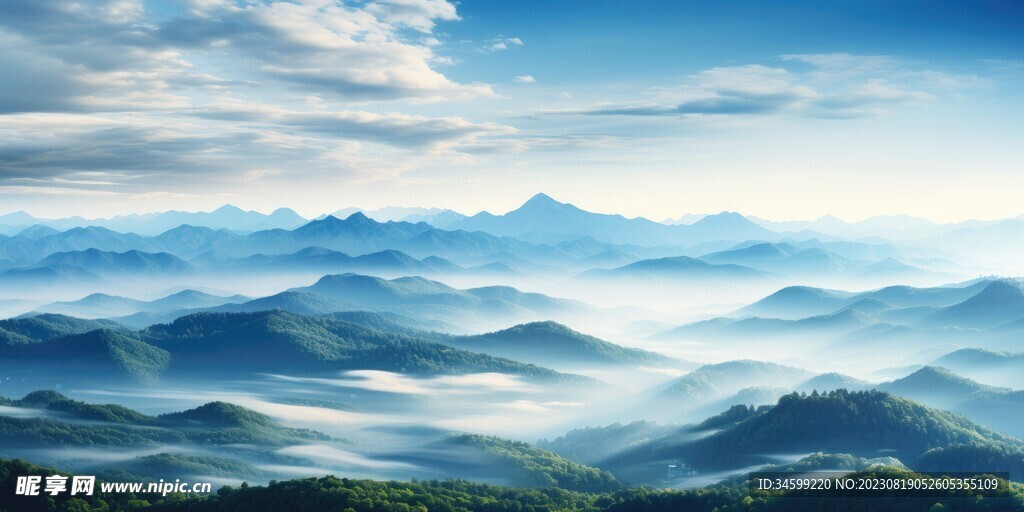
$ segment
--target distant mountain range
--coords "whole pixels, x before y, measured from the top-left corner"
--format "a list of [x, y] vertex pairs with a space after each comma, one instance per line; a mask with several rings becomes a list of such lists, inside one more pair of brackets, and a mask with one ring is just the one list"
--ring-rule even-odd
[[[984, 279], [955, 286], [927, 288], [895, 286], [859, 293], [804, 287], [787, 287], [728, 316], [692, 322], [651, 335], [652, 340], [684, 340], [705, 343], [727, 343], [736, 350], [771, 345], [778, 351], [794, 350], [803, 355], [849, 358], [871, 365], [877, 356], [928, 358], [925, 363], [963, 346], [992, 350], [1016, 349], [1024, 332], [1024, 287], [1016, 280]], [[1011, 381], [1005, 371], [996, 381]], [[976, 376], [983, 371], [979, 366], [974, 371]]]
[[900, 379], [880, 385], [878, 389], [909, 398], [930, 406], [953, 411], [964, 415], [974, 421], [999, 431], [1018, 437], [1024, 435], [1024, 391], [985, 385], [941, 367], [926, 366], [912, 374]]
[[631, 281], [637, 283], [651, 282], [730, 283], [765, 281], [770, 280], [772, 276], [763, 272], [735, 264], [713, 264], [697, 259], [685, 256], [672, 257], [643, 260], [609, 270], [601, 269], [593, 269], [582, 273], [575, 277], [573, 281], [595, 283], [610, 283]]
[[645, 350], [624, 347], [578, 332], [558, 323], [547, 321], [519, 325], [503, 330], [479, 335], [442, 338], [441, 342], [471, 351], [485, 353], [554, 368], [568, 368], [602, 366], [632, 366], [692, 368], [692, 363], [688, 363]]
[[[53, 220], [39, 219], [20, 211], [0, 216], [0, 243], [15, 238], [15, 243], [0, 247], [0, 258], [30, 264], [51, 253], [92, 248], [121, 252], [133, 249], [148, 252], [168, 252], [187, 259], [195, 254], [159, 243], [145, 243], [138, 240], [112, 240], [107, 231], [152, 238], [185, 225], [213, 232], [223, 230], [236, 237], [259, 232], [277, 232], [250, 239], [250, 244], [228, 244], [236, 257], [259, 253], [281, 254], [316, 245], [356, 255], [395, 248], [422, 257], [431, 255], [454, 256], [457, 248], [473, 247], [472, 254], [494, 253], [516, 248], [516, 242], [530, 246], [550, 246], [587, 237], [612, 246], [655, 248], [696, 249], [694, 256], [727, 249], [738, 243], [802, 242], [820, 239], [819, 248], [834, 254], [806, 254], [774, 265], [791, 267], [806, 259], [812, 272], [845, 266], [843, 258], [873, 263], [890, 256], [898, 261], [867, 270], [871, 273], [943, 271], [940, 264], [931, 268], [913, 259], [960, 253], [969, 256], [980, 250], [1003, 264], [1023, 254], [1024, 217], [995, 221], [970, 221], [946, 225], [908, 216], [881, 216], [851, 224], [829, 216], [810, 222], [773, 222], [729, 212], [688, 216], [677, 221], [655, 222], [647, 219], [589, 212], [539, 193], [514, 210], [500, 215], [484, 212], [469, 217], [448, 209], [390, 207], [373, 210], [346, 208], [313, 220], [364, 218], [383, 224], [424, 225], [419, 231], [369, 247], [353, 243], [324, 243], [325, 232], [300, 234], [282, 237], [272, 251], [254, 249], [253, 244], [277, 238], [281, 231], [293, 231], [311, 222], [285, 207], [266, 215], [227, 205], [210, 212], [167, 212], [98, 219], [75, 217]], [[41, 240], [76, 229], [85, 231], [66, 238], [90, 236], [108, 239], [91, 245], [58, 239], [35, 246], [25, 241]], [[844, 250], [841, 244], [878, 246], [871, 255]], [[222, 246], [226, 240], [206, 240], [189, 248], [211, 250]], [[724, 255], [714, 255], [720, 264], [727, 261]], [[881, 250], [881, 246], [900, 247], [895, 251]], [[748, 261], [750, 267], [772, 271]], [[802, 251], [814, 247], [801, 243]]]
[[379, 222], [397, 221], [414, 223], [425, 222], [435, 227], [443, 229], [448, 228], [451, 224], [467, 217], [462, 214], [449, 209], [408, 207], [386, 207], [381, 209], [369, 210], [358, 208], [346, 208], [335, 211], [331, 215], [340, 218], [346, 218], [355, 213], [360, 212], [372, 219]]
[[659, 394], [661, 399], [690, 404], [712, 401], [730, 396], [746, 388], [757, 387], [792, 387], [813, 375], [805, 370], [772, 363], [748, 360], [739, 360], [702, 366], [668, 384]]
[[[998, 433], [956, 414], [922, 405], [907, 399], [876, 391], [855, 392], [839, 390], [826, 393], [784, 395], [775, 405], [753, 409], [744, 406], [734, 407], [718, 418], [708, 419], [711, 425], [704, 434], [689, 428], [675, 429], [631, 445], [594, 463], [625, 480], [655, 482], [664, 478], [664, 468], [651, 465], [650, 461], [682, 461], [702, 473], [720, 470], [731, 470], [770, 463], [782, 454], [805, 453], [847, 453], [862, 457], [896, 457], [913, 467], [924, 454], [937, 447], [974, 446], [961, 454], [960, 465], [972, 464], [1019, 470], [1020, 463], [1007, 464], [1024, 447], [1018, 439]], [[599, 435], [593, 439], [599, 446], [591, 449], [601, 450], [600, 444], [620, 443], [617, 439], [603, 439]], [[1004, 460], [990, 456], [995, 452], [1010, 453]], [[806, 469], [822, 469], [821, 465], [811, 465]]]
[[417, 375], [499, 372], [549, 381], [585, 383], [590, 379], [556, 373], [549, 369], [459, 349], [420, 338], [380, 332], [334, 318], [304, 316], [277, 310], [252, 313], [197, 313], [139, 331], [133, 331], [112, 325], [53, 315], [0, 322], [0, 366], [6, 374], [41, 383], [81, 382], [132, 383], [152, 384], [169, 375], [176, 378], [185, 377], [225, 378], [257, 372], [320, 374], [343, 369], [375, 369]]
[[982, 291], [994, 281], [980, 280], [963, 286], [920, 288], [905, 286], [892, 286], [873, 291], [857, 293], [798, 286], [784, 288], [748, 306], [736, 311], [736, 316], [761, 316], [775, 318], [796, 319], [831, 313], [856, 303], [864, 304], [871, 308], [875, 308], [881, 303], [890, 305], [894, 308], [927, 307], [947, 307], [966, 300]]
[[153, 236], [182, 225], [190, 225], [244, 232], [271, 229], [293, 229], [309, 221], [290, 209], [280, 208], [269, 214], [243, 210], [231, 205], [226, 205], [210, 212], [192, 212], [172, 211], [148, 214], [136, 214], [103, 219], [87, 219], [80, 217], [74, 217], [59, 219], [38, 219], [22, 211], [0, 216], [0, 226], [4, 226], [5, 234], [11, 235], [26, 228], [37, 230], [48, 228], [63, 231], [74, 228], [100, 227], [119, 232]]
[[38, 308], [32, 313], [53, 313], [86, 318], [114, 318], [141, 313], [155, 314], [202, 308], [210, 308], [226, 304], [246, 302], [252, 299], [239, 295], [225, 297], [217, 296], [194, 290], [185, 290], [153, 301], [144, 301], [118, 296], [96, 293], [75, 301], [55, 302]]
[[674, 245], [691, 246], [715, 240], [739, 240], [776, 238], [779, 234], [756, 225], [738, 214], [726, 212], [705, 217], [691, 225], [679, 225], [669, 226], [642, 218], [629, 219], [619, 215], [598, 214], [585, 211], [571, 204], [559, 202], [544, 194], [537, 194], [517, 209], [502, 215], [496, 215], [485, 212], [453, 222], [449, 228], [471, 231], [482, 231], [501, 236], [510, 236], [541, 243], [555, 243], [587, 236], [606, 243], [648, 246]]
[[469, 332], [492, 326], [505, 326], [517, 322], [553, 319], [571, 320], [593, 314], [597, 309], [579, 301], [557, 298], [537, 293], [526, 293], [512, 287], [500, 286], [459, 289], [421, 277], [406, 277], [391, 279], [352, 273], [324, 276], [311, 286], [296, 288], [268, 296], [252, 299], [242, 296], [217, 296], [193, 290], [186, 290], [152, 301], [144, 301], [109, 294], [95, 293], [74, 301], [60, 301], [40, 306], [28, 314], [58, 313], [90, 318], [109, 318], [135, 328], [169, 322], [186, 315], [201, 312], [219, 312], [232, 313], [264, 311], [278, 309], [298, 314], [311, 315], [358, 311], [403, 316], [414, 321], [423, 329], [442, 328], [448, 332]]

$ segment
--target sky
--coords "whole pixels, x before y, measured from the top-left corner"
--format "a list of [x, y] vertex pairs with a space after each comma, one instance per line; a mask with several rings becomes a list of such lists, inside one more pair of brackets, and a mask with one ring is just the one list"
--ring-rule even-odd
[[621, 1], [361, 0], [4, 0], [0, 9], [0, 213], [22, 209], [39, 217], [98, 216], [168, 210], [210, 210], [226, 203], [266, 212], [287, 206], [309, 217], [347, 207], [417, 206], [451, 208], [464, 213], [510, 211], [538, 191], [594, 211], [660, 219], [728, 210], [776, 220], [813, 219], [829, 213], [848, 220], [898, 212], [942, 221], [1013, 217], [1024, 213], [1024, 96], [1024, 4], [1010, 0], [949, 1]]

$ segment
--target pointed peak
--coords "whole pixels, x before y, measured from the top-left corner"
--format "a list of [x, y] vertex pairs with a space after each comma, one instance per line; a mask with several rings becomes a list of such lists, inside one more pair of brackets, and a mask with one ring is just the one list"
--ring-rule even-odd
[[216, 209], [213, 213], [245, 213], [242, 209], [230, 204], [226, 204]]
[[362, 211], [358, 211], [353, 213], [346, 218], [346, 222], [356, 222], [360, 223], [369, 222], [375, 222], [362, 212]]
[[559, 206], [563, 204], [544, 193], [537, 193], [524, 203], [521, 208], [555, 205]]

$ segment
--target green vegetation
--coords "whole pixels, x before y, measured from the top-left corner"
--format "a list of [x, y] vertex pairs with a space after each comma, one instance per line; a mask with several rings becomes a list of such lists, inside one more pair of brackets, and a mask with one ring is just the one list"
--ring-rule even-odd
[[776, 406], [739, 423], [735, 427], [696, 441], [683, 448], [684, 453], [670, 454], [676, 456], [685, 455], [687, 461], [694, 466], [707, 468], [736, 467], [761, 461], [759, 454], [806, 452], [815, 451], [873, 454], [884, 449], [895, 449], [894, 455], [903, 460], [911, 460], [931, 449], [961, 443], [979, 442], [996, 446], [1021, 447], [1020, 441], [979, 426], [956, 414], [931, 408], [877, 391], [853, 392], [838, 390], [823, 394], [799, 395], [794, 393], [781, 398]]
[[[142, 510], [153, 512], [268, 512], [291, 511], [342, 512], [595, 512], [774, 512], [863, 511], [1024, 511], [1024, 492], [1019, 484], [1011, 484], [1007, 498], [976, 498], [962, 492], [939, 493], [938, 497], [920, 498], [895, 496], [869, 499], [831, 498], [751, 497], [748, 493], [746, 480], [739, 478], [706, 488], [682, 491], [630, 488], [608, 493], [584, 493], [553, 488], [531, 489], [500, 487], [455, 480], [422, 482], [383, 482], [328, 476], [270, 483], [266, 486], [225, 487], [206, 497], [171, 495], [165, 497], [126, 494], [110, 495], [99, 491], [92, 497], [72, 497], [65, 493], [57, 496], [13, 497], [0, 504], [0, 510], [12, 512], [58, 511], [95, 512]], [[37, 467], [20, 460], [0, 461], [0, 488], [13, 490], [17, 475], [51, 475], [55, 470]], [[874, 468], [861, 475], [908, 478], [914, 473], [892, 468]]]
[[721, 398], [734, 393], [744, 388], [769, 385], [773, 386], [790, 385], [806, 380], [811, 374], [801, 369], [771, 363], [749, 360], [739, 360], [703, 366], [679, 378], [661, 393], [664, 398], [709, 400], [715, 398]]
[[141, 332], [143, 339], [170, 352], [175, 370], [215, 373], [219, 375], [235, 372], [274, 371], [308, 371], [320, 372], [345, 369], [373, 369], [412, 374], [454, 374], [484, 372], [499, 372], [551, 379], [585, 381], [582, 377], [563, 375], [544, 368], [457, 349], [452, 347], [402, 335], [384, 333], [325, 317], [310, 317], [277, 310], [252, 313], [198, 313], [180, 318], [170, 324], [152, 326]]
[[275, 422], [268, 416], [236, 405], [218, 401], [208, 403], [196, 408], [181, 412], [162, 415], [158, 417], [157, 424], [171, 426], [182, 426], [216, 428], [265, 428], [274, 426]]
[[100, 329], [107, 329], [118, 330], [123, 329], [120, 325], [108, 320], [88, 320], [55, 314], [42, 314], [32, 317], [0, 320], [0, 341], [0, 345], [7, 344], [39, 342], [88, 332]]
[[283, 427], [267, 416], [239, 406], [220, 402], [213, 402], [191, 410], [159, 416], [155, 418], [115, 405], [95, 405], [71, 400], [53, 391], [33, 392], [20, 400], [0, 399], [0, 405], [42, 408], [68, 414], [75, 418], [108, 421], [110, 425], [93, 425], [69, 423], [50, 418], [17, 418], [0, 416], [0, 446], [33, 448], [62, 446], [103, 447], [148, 446], [159, 444], [183, 444], [218, 445], [248, 443], [276, 446], [298, 441], [327, 440], [328, 436], [309, 430]]
[[761, 406], [757, 407], [745, 405], [734, 405], [727, 410], [717, 415], [708, 418], [692, 428], [693, 431], [703, 431], [726, 428], [730, 427], [757, 414], [765, 412], [771, 408], [771, 406]]
[[200, 456], [193, 456], [178, 454], [161, 453], [159, 454], [139, 457], [125, 463], [118, 464], [116, 469], [135, 475], [152, 478], [165, 478], [169, 476], [200, 477], [206, 477], [210, 476], [239, 479], [250, 478], [259, 478], [262, 474], [259, 470], [247, 464], [235, 460], [218, 457]]
[[588, 492], [603, 492], [617, 489], [622, 486], [611, 473], [570, 461], [552, 452], [535, 447], [527, 443], [480, 435], [461, 435], [449, 438], [441, 442], [449, 447], [472, 447], [485, 453], [487, 470], [497, 472], [520, 487], [556, 487], [564, 489]]
[[971, 442], [930, 449], [921, 456], [914, 467], [921, 471], [976, 471], [1009, 472], [1011, 480], [1018, 481], [1024, 480], [1024, 450], [1019, 446], [998, 445], [987, 443]]
[[445, 342], [464, 349], [541, 364], [559, 363], [661, 365], [672, 362], [679, 362], [659, 354], [643, 350], [624, 347], [578, 332], [556, 322], [548, 321], [517, 325], [505, 330], [474, 336], [452, 337]]
[[0, 356], [10, 361], [16, 361], [22, 365], [31, 364], [42, 370], [47, 370], [57, 379], [73, 377], [92, 380], [101, 379], [106, 382], [113, 380], [125, 380], [147, 384], [155, 383], [168, 366], [171, 358], [168, 352], [141, 341], [128, 332], [104, 329], [26, 344], [0, 346]]
[[556, 453], [571, 460], [585, 464], [594, 465], [611, 455], [649, 441], [667, 436], [681, 427], [674, 425], [662, 425], [647, 421], [637, 421], [624, 425], [617, 423], [603, 427], [590, 427], [572, 430], [552, 441], [539, 440], [536, 446]]
[[84, 402], [73, 400], [55, 391], [49, 390], [43, 390], [30, 393], [20, 400], [7, 400], [6, 405], [18, 407], [34, 408], [60, 412], [77, 419], [100, 421], [112, 423], [133, 424], [144, 424], [154, 421], [153, 417], [140, 413], [129, 408], [114, 404], [89, 404]]

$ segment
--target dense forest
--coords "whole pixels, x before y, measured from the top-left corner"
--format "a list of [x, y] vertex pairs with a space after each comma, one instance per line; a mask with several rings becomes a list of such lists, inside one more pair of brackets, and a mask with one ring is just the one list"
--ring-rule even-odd
[[152, 417], [121, 406], [110, 404], [90, 404], [73, 400], [53, 391], [37, 391], [17, 401], [0, 397], [0, 405], [37, 408], [61, 413], [75, 419], [107, 423], [67, 422], [45, 417], [23, 418], [0, 416], [0, 447], [77, 446], [117, 447], [177, 444], [218, 445], [241, 443], [254, 443], [277, 446], [290, 442], [330, 439], [324, 435], [310, 430], [283, 427], [266, 415], [235, 405], [219, 402], [212, 402], [191, 410]]
[[[383, 482], [327, 476], [271, 483], [266, 486], [223, 487], [209, 496], [170, 495], [166, 497], [125, 494], [105, 494], [98, 489], [92, 497], [71, 497], [66, 493], [56, 496], [6, 497], [0, 508], [4, 512], [66, 511], [77, 512], [101, 512], [143, 510], [154, 512], [261, 512], [265, 511], [366, 512], [650, 512], [673, 511], [716, 512], [887, 511], [1024, 511], [1024, 491], [1019, 484], [1010, 484], [1007, 497], [982, 498], [960, 491], [937, 492], [931, 497], [890, 497], [883, 499], [778, 496], [772, 497], [753, 497], [744, 479], [733, 479], [707, 488], [683, 491], [631, 488], [602, 493], [585, 493], [554, 488], [530, 489], [493, 486], [457, 480], [421, 482]], [[17, 475], [51, 475], [55, 470], [37, 467], [24, 461], [0, 461], [0, 487], [13, 490]], [[915, 475], [903, 470], [887, 468], [861, 472], [865, 476], [907, 478]]]

